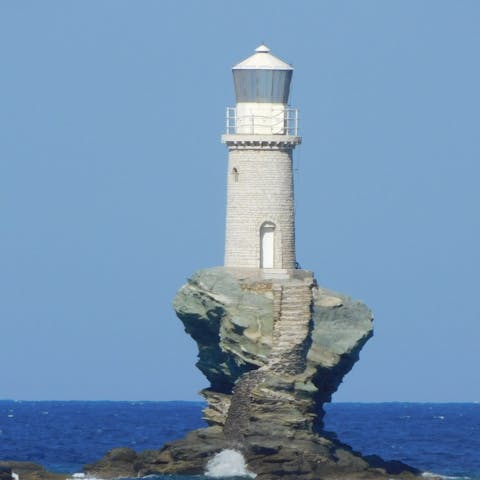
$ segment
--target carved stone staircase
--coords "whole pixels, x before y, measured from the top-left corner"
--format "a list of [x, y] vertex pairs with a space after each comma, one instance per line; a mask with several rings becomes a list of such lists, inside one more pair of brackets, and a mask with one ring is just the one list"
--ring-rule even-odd
[[311, 278], [302, 281], [289, 279], [288, 281], [274, 280], [272, 284], [274, 324], [272, 339], [272, 346], [267, 364], [259, 369], [254, 371], [248, 372], [242, 376], [234, 387], [232, 400], [224, 427], [224, 434], [232, 446], [240, 446], [243, 442], [243, 433], [248, 429], [250, 413], [251, 393], [257, 386], [265, 381], [265, 374], [272, 373], [279, 375], [295, 375], [304, 371], [306, 366], [306, 353], [309, 347], [312, 310], [312, 287], [315, 281]]
[[305, 369], [306, 360], [305, 356], [308, 346], [312, 309], [312, 293], [313, 279], [311, 282], [285, 283], [274, 283], [273, 288], [274, 302], [274, 326], [271, 351], [268, 364], [265, 368], [279, 374], [298, 374]]

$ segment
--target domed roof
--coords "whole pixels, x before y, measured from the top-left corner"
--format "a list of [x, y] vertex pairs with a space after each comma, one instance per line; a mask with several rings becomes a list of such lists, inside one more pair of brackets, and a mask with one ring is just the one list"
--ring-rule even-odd
[[254, 50], [256, 53], [234, 66], [233, 70], [251, 69], [262, 70], [293, 70], [293, 68], [288, 64], [284, 62], [270, 53], [270, 49], [266, 45], [262, 44]]

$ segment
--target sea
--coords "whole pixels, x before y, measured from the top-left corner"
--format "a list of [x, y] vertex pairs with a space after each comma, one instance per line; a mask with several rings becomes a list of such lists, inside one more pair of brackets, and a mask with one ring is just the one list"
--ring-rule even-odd
[[[203, 402], [182, 402], [52, 401], [20, 401], [2, 400], [0, 404], [0, 460], [30, 461], [41, 464], [51, 471], [69, 473], [81, 472], [83, 465], [99, 459], [112, 447], [126, 446], [137, 450], [156, 449], [166, 442], [183, 437], [188, 431], [205, 425], [201, 417]], [[326, 406], [325, 428], [336, 433], [338, 439], [365, 455], [376, 454], [387, 460], [400, 460], [424, 471], [448, 477], [480, 480], [480, 403], [333, 403]], [[191, 478], [182, 476], [160, 476], [156, 479], [177, 480]]]

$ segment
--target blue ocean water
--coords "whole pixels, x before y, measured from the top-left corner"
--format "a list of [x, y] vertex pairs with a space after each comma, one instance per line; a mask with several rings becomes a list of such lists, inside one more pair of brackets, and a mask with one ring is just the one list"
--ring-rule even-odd
[[326, 429], [336, 432], [338, 438], [365, 455], [376, 454], [387, 460], [399, 460], [425, 471], [450, 476], [480, 479], [480, 403], [452, 403], [448, 404], [418, 403], [381, 403], [373, 404], [351, 403], [327, 404]]
[[[53, 471], [74, 473], [81, 470], [82, 465], [97, 460], [113, 447], [128, 446], [138, 451], [158, 448], [164, 443], [181, 437], [190, 430], [204, 426], [201, 416], [202, 402], [85, 402], [81, 401], [61, 402], [0, 401], [0, 459], [31, 461], [41, 464]], [[337, 433], [338, 438], [363, 454], [377, 454], [386, 459], [400, 460], [426, 471], [452, 476], [480, 479], [480, 403], [453, 404], [380, 403], [374, 404], [348, 403], [327, 405], [326, 429]]]

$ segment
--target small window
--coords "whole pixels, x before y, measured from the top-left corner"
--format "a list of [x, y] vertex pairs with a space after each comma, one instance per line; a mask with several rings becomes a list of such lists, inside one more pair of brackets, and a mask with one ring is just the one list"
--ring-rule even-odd
[[232, 170], [232, 175], [235, 183], [239, 182], [238, 181], [239, 175], [239, 173], [236, 167], [235, 166]]

